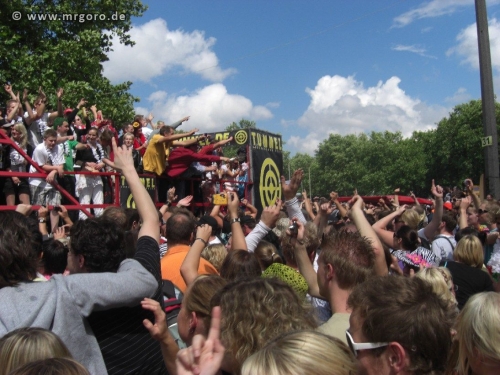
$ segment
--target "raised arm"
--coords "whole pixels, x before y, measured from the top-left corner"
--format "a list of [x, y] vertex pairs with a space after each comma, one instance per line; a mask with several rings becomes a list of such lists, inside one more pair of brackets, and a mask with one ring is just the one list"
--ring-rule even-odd
[[347, 211], [341, 203], [338, 198], [338, 193], [333, 191], [330, 194], [330, 201], [335, 204], [337, 208], [339, 211], [339, 215], [343, 220], [348, 215]]
[[59, 88], [56, 93], [57, 99], [57, 111], [51, 112], [49, 115], [49, 119], [52, 119], [59, 116], [62, 117], [63, 115], [62, 96], [63, 96], [64, 90], [61, 88]]
[[258, 211], [256, 207], [249, 203], [247, 199], [242, 199], [241, 203], [244, 205], [245, 209], [245, 215], [248, 215], [254, 218], [254, 219], [257, 217]]
[[305, 207], [306, 211], [312, 220], [314, 221], [316, 216], [313, 212], [312, 205], [310, 199], [308, 199], [307, 192], [305, 189], [302, 192], [303, 200]]
[[385, 255], [382, 243], [374, 230], [365, 217], [363, 210], [363, 199], [359, 196], [352, 197], [353, 203], [350, 212], [350, 217], [357, 228], [360, 235], [368, 239], [371, 243], [375, 256], [375, 275], [384, 276], [388, 274], [388, 270], [385, 259]]
[[468, 194], [468, 195], [472, 197], [472, 200], [476, 209], [479, 209], [481, 204], [481, 203], [478, 197], [474, 192], [474, 185], [472, 180], [470, 179], [466, 179], [466, 186]]
[[275, 206], [265, 207], [261, 215], [261, 218], [259, 222], [251, 232], [247, 235], [245, 239], [247, 246], [248, 252], [253, 252], [256, 248], [261, 240], [265, 237], [270, 230], [275, 227], [276, 223], [279, 218], [280, 213], [282, 205], [281, 200], [277, 199]]
[[407, 205], [401, 206], [395, 211], [376, 222], [372, 227], [375, 232], [381, 241], [387, 246], [392, 247], [393, 245], [394, 232], [386, 230], [387, 225], [396, 217], [402, 214], [408, 207]]
[[133, 196], [137, 209], [142, 220], [142, 225], [139, 234], [139, 238], [143, 236], [149, 236], [159, 242], [159, 221], [156, 208], [149, 194], [141, 182], [135, 169], [132, 154], [132, 150], [127, 150], [124, 146], [121, 148], [117, 146], [114, 136], [112, 139], [112, 144], [114, 155], [114, 162], [112, 162], [108, 159], [102, 159], [106, 164], [119, 171], [122, 173], [126, 180]]
[[183, 279], [187, 287], [194, 282], [198, 275], [198, 271], [201, 254], [204, 248], [208, 245], [208, 241], [210, 237], [212, 229], [208, 224], [203, 224], [197, 228], [196, 237], [187, 254], [180, 268], [180, 272]]
[[470, 196], [461, 199], [460, 204], [459, 229], [463, 229], [468, 227], [467, 216], [467, 210], [470, 205], [472, 200]]
[[410, 196], [414, 201], [415, 206], [421, 206], [420, 203], [417, 198], [413, 192], [414, 191], [410, 191]]
[[[325, 299], [320, 295], [319, 287], [317, 281], [317, 275], [309, 258], [306, 249], [304, 241], [304, 235], [305, 231], [304, 224], [294, 217], [292, 221], [297, 223], [298, 230], [297, 237], [291, 237], [290, 240], [294, 247], [294, 251], [295, 259], [298, 265], [299, 271], [304, 277], [308, 285], [308, 293], [312, 296], [318, 298]], [[290, 237], [290, 233], [287, 229], [287, 233]]]
[[197, 142], [198, 142], [198, 138], [194, 138], [182, 141], [178, 141], [178, 140], [188, 136], [191, 136], [195, 134], [199, 129], [195, 128], [197, 129], [190, 130], [192, 131], [185, 133], [174, 134], [166, 136], [162, 136], [158, 141], [159, 143], [170, 142], [172, 141], [174, 146], [178, 147], [181, 146], [188, 146]]
[[424, 229], [424, 234], [426, 238], [431, 242], [435, 236], [442, 221], [443, 211], [443, 189], [438, 184], [436, 187], [434, 180], [432, 180], [432, 184], [431, 191], [435, 198], [435, 211], [433, 217], [431, 221]]
[[182, 123], [189, 120], [190, 116], [187, 116], [178, 121], [170, 125], [168, 125], [174, 129], [178, 128], [178, 127], [183, 124]]
[[285, 177], [281, 175], [281, 185], [283, 190], [283, 194], [285, 199], [285, 204], [287, 211], [289, 217], [297, 217], [301, 222], [305, 224], [306, 222], [305, 218], [300, 209], [296, 195], [302, 180], [304, 173], [302, 169], [297, 169], [293, 174], [289, 184], [286, 184]]
[[237, 194], [234, 192], [228, 192], [228, 210], [230, 221], [232, 235], [231, 250], [247, 250], [247, 246], [242, 228], [240, 222], [238, 215], [238, 211], [239, 201]]

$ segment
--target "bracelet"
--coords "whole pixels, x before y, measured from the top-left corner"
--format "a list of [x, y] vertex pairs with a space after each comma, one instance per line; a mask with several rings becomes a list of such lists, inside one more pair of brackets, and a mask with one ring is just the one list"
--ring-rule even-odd
[[39, 218], [38, 222], [39, 220], [39, 223], [46, 223], [46, 219], [44, 218]]
[[301, 245], [305, 245], [303, 244], [305, 243], [303, 239], [299, 240], [300, 239], [296, 239], [296, 242]]
[[195, 241], [198, 240], [199, 240], [203, 242], [205, 246], [208, 246], [208, 242], [201, 238], [197, 237], [195, 240]]
[[239, 218], [235, 218], [230, 221], [230, 225], [231, 224], [238, 222], [241, 222], [240, 218], [238, 217]]

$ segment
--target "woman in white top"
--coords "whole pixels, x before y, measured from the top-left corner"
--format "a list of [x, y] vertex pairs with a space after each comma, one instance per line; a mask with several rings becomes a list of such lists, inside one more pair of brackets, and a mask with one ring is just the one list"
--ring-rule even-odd
[[[25, 177], [11, 177], [5, 180], [4, 190], [7, 205], [16, 205], [16, 195], [19, 199], [20, 203], [30, 205], [30, 193], [28, 179]], [[21, 123], [16, 123], [11, 128], [11, 140], [15, 142], [17, 146], [30, 156], [33, 154], [33, 148], [28, 144], [26, 127]], [[9, 158], [10, 166], [7, 170], [14, 172], [27, 172], [27, 161], [12, 145], [9, 149]]]

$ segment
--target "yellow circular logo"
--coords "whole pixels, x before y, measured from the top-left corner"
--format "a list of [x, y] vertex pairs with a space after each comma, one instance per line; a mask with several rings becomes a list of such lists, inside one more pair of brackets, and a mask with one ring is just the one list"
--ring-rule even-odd
[[261, 202], [263, 207], [271, 206], [275, 204], [277, 199], [281, 197], [280, 174], [279, 170], [277, 166], [274, 161], [270, 158], [266, 158], [263, 163], [261, 168], [260, 175], [260, 184], [259, 189]]
[[241, 145], [246, 143], [248, 138], [247, 131], [243, 130], [239, 130], [234, 136], [234, 139], [237, 144]]

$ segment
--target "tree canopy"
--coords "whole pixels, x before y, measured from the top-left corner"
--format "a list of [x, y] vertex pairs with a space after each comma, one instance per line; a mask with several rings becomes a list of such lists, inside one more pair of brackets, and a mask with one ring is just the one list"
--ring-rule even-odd
[[[57, 87], [63, 87], [65, 91], [63, 99], [64, 105], [74, 107], [82, 97], [87, 99], [90, 105], [97, 104], [106, 117], [112, 118], [117, 123], [128, 121], [133, 117], [133, 103], [138, 100], [128, 92], [132, 82], [124, 82], [115, 86], [102, 75], [102, 63], [108, 59], [106, 53], [112, 49], [112, 37], [117, 36], [120, 42], [130, 46], [134, 44], [129, 35], [132, 17], [140, 17], [147, 8], [140, 0], [39, 0], [12, 0], [3, 2], [0, 12], [3, 21], [0, 25], [0, 56], [0, 78], [4, 83], [11, 82], [15, 91], [29, 90], [33, 100], [39, 86], [43, 87], [49, 99], [49, 103], [56, 104], [55, 94]], [[92, 20], [83, 19], [74, 15], [92, 15]], [[14, 12], [20, 12], [20, 19], [15, 20], [13, 16]], [[57, 15], [56, 19], [48, 19], [48, 15]], [[37, 18], [32, 15], [42, 15]]]
[[[432, 179], [442, 186], [451, 186], [458, 185], [468, 176], [477, 182], [484, 171], [484, 153], [480, 143], [483, 135], [481, 100], [473, 100], [467, 103], [457, 105], [447, 117], [442, 119], [434, 130], [423, 132], [414, 132], [410, 138], [403, 138], [402, 134], [389, 132], [342, 136], [337, 134], [332, 134], [320, 144], [313, 157], [299, 153], [284, 159], [285, 176], [290, 165], [291, 170], [303, 168], [306, 174], [311, 171], [312, 194], [326, 196], [332, 189], [343, 195], [351, 195], [355, 187], [361, 195], [382, 194], [391, 194], [396, 187], [401, 187], [403, 193], [408, 194], [410, 190], [421, 196], [428, 196]], [[499, 129], [500, 104], [496, 103], [497, 128]], [[304, 182], [304, 188], [308, 187], [308, 182]]]

